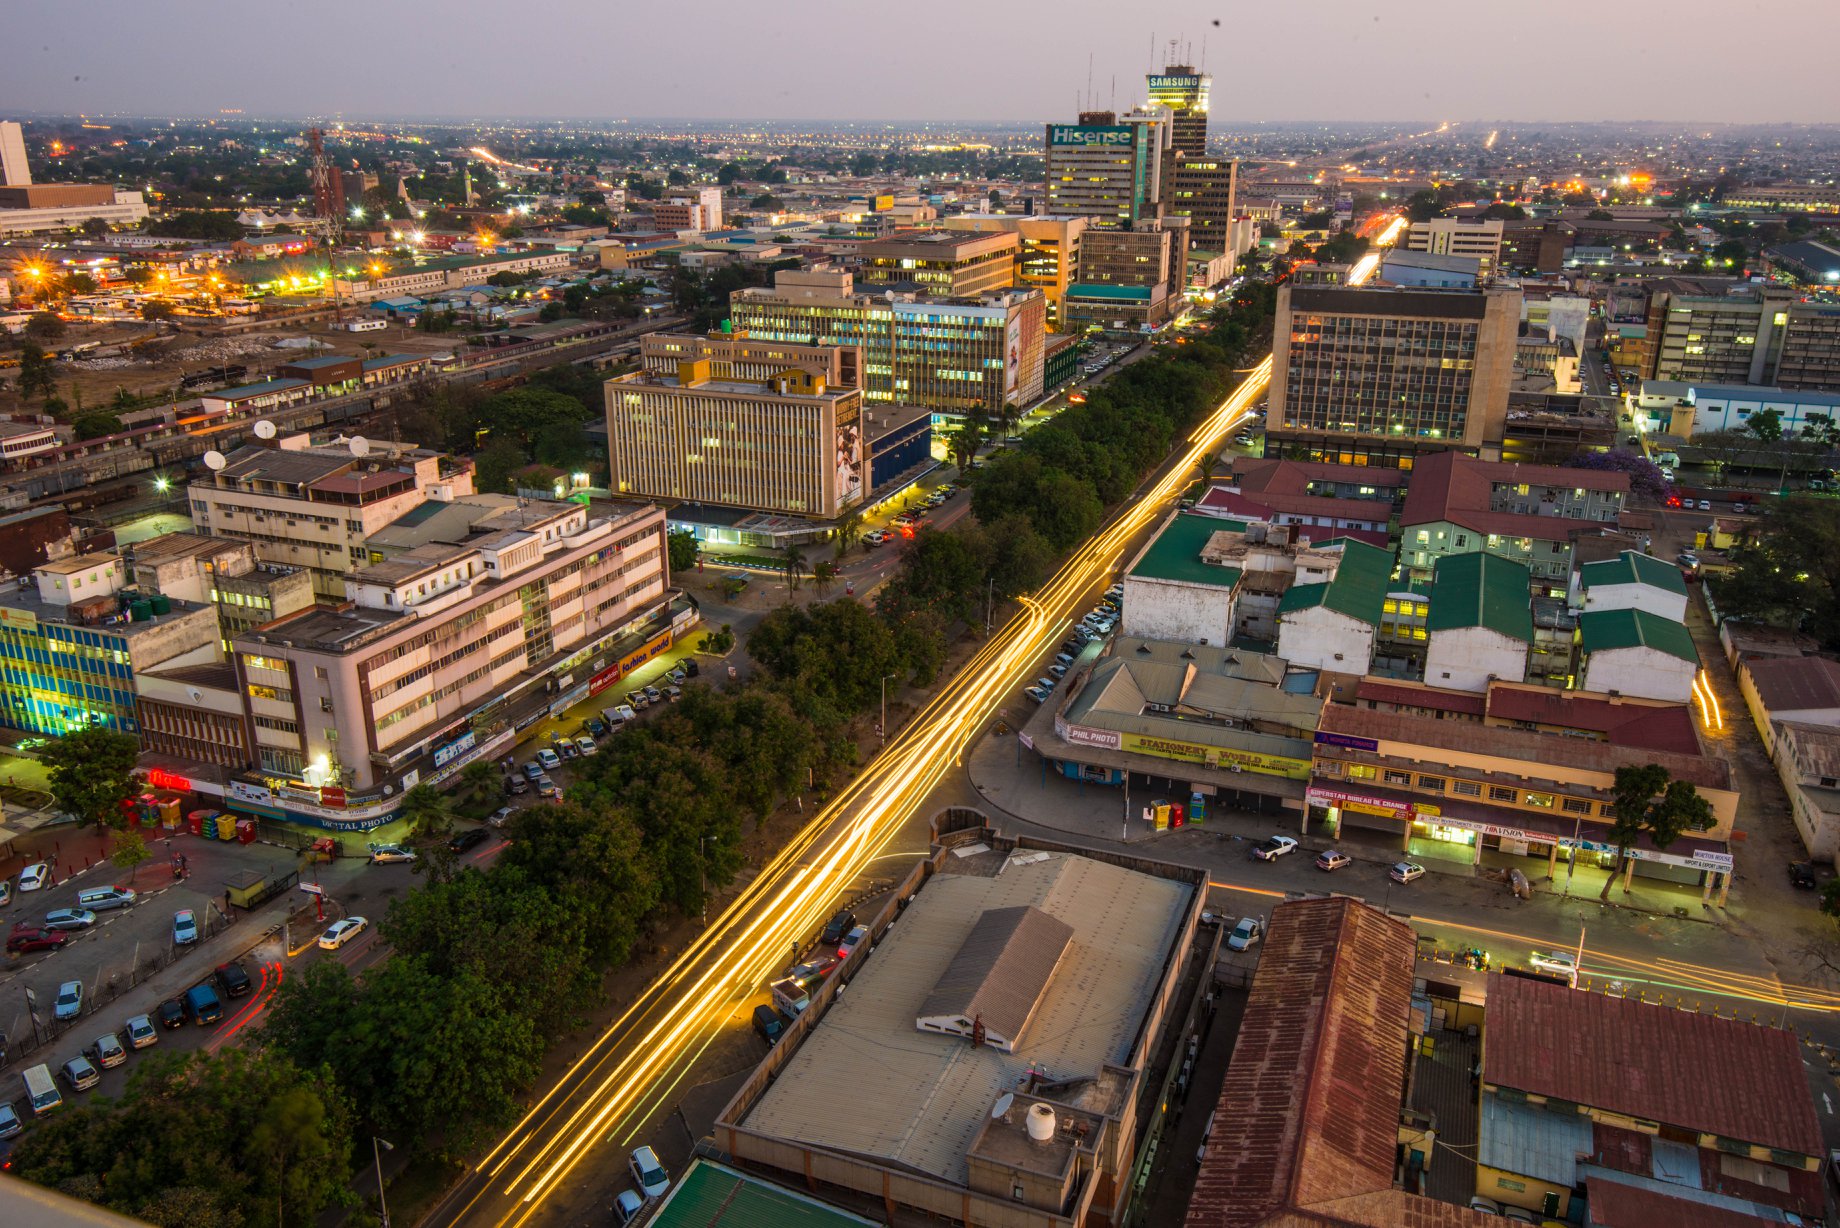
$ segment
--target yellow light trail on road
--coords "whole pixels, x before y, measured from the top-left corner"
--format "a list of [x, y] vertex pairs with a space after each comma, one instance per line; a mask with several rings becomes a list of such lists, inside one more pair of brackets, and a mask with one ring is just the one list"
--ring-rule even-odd
[[[608, 1030], [476, 1168], [518, 1203], [498, 1221], [499, 1227], [524, 1225], [563, 1178], [620, 1122], [631, 1116], [655, 1084], [674, 1085], [671, 1068], [709, 1043], [702, 1035], [719, 1026], [737, 997], [751, 995], [847, 887], [898, 833], [902, 823], [951, 769], [1010, 689], [1023, 679], [1069, 622], [1065, 611], [1110, 578], [1130, 540], [1153, 525], [1188, 484], [1196, 463], [1244, 420], [1269, 383], [1272, 366], [1269, 354], [1188, 438], [1188, 449], [1150, 488], [1126, 503], [1110, 523], [1082, 546], [1037, 593], [1020, 601], [1022, 608], [872, 761]], [[677, 994], [642, 1035], [625, 1042], [620, 1059], [564, 1121], [525, 1132], [534, 1120], [573, 1092], [576, 1075], [606, 1059], [600, 1048], [642, 1012], [658, 1008], [670, 994]], [[1379, 253], [1369, 253], [1350, 270], [1350, 283], [1367, 281], [1379, 264]], [[1378, 242], [1391, 243], [1405, 224], [1397, 217]], [[830, 834], [832, 838], [810, 865], [797, 865]], [[711, 956], [720, 957], [706, 970], [695, 966]]]

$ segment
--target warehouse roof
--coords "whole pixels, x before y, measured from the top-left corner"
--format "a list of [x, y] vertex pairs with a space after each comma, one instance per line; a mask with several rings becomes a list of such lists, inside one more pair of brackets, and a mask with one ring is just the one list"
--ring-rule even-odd
[[1033, 1017], [1051, 978], [1066, 952], [1073, 933], [1071, 926], [1031, 906], [1016, 906], [983, 912], [919, 1009], [917, 1020], [962, 1020], [981, 1025], [1005, 1043], [999, 1046], [1013, 1051]]
[[1815, 709], [1840, 708], [1840, 662], [1821, 657], [1782, 657], [1778, 658], [1754, 658], [1744, 661], [1743, 666], [1766, 711], [1774, 712], [1798, 711]]
[[1586, 611], [1579, 616], [1580, 645], [1585, 654], [1627, 648], [1648, 647], [1697, 665], [1699, 657], [1690, 633], [1683, 624], [1643, 610], [1622, 609], [1603, 611]]
[[1534, 639], [1530, 597], [1530, 571], [1524, 564], [1491, 554], [1478, 552], [1441, 557], [1436, 564], [1426, 623], [1428, 633], [1481, 627], [1529, 644]]

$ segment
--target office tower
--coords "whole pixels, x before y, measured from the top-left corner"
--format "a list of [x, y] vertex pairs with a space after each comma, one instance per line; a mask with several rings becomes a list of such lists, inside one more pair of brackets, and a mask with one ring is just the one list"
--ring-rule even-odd
[[975, 295], [1013, 285], [1019, 241], [1014, 233], [967, 234], [960, 230], [906, 232], [864, 243], [858, 248], [859, 278], [864, 285], [916, 288], [927, 294], [950, 297]]
[[1413, 222], [1408, 233], [1406, 247], [1408, 251], [1475, 258], [1478, 262], [1480, 275], [1487, 277], [1499, 266], [1505, 224], [1499, 219], [1434, 218], [1423, 222]]
[[1727, 282], [1701, 283], [1673, 278], [1662, 280], [1650, 294], [1647, 315], [1649, 366], [1644, 375], [1660, 380], [1738, 385], [1761, 385], [1804, 390], [1829, 390], [1840, 386], [1840, 306], [1806, 300], [1787, 287], [1759, 286], [1726, 287]]
[[1208, 130], [1208, 115], [1211, 75], [1197, 72], [1192, 66], [1171, 65], [1162, 73], [1148, 76], [1148, 96], [1151, 104], [1171, 112], [1172, 145], [1178, 157], [1196, 158], [1205, 153]]
[[15, 187], [29, 187], [32, 182], [21, 125], [11, 121], [2, 121], [0, 125], [0, 186]]
[[1101, 327], [1157, 325], [1167, 319], [1179, 305], [1186, 272], [1189, 218], [1144, 218], [1128, 229], [1094, 229], [1087, 233], [1081, 245], [1077, 280], [1068, 290], [1063, 315], [1069, 329], [1094, 325]]
[[822, 267], [806, 271], [784, 270], [776, 274], [773, 288], [740, 289], [730, 296], [731, 326], [755, 339], [862, 347], [865, 397], [870, 400], [917, 406], [952, 414], [1000, 413], [1005, 404], [1030, 405], [1042, 394], [1046, 298], [1034, 288], [1020, 287], [963, 298], [938, 298], [903, 292], [858, 293], [850, 272]]
[[1082, 238], [1088, 227], [1087, 219], [1081, 217], [1016, 214], [960, 214], [945, 219], [947, 230], [986, 233], [1013, 233], [1021, 243], [1015, 259], [1015, 282], [1041, 290], [1047, 301], [1048, 328], [1059, 332], [1063, 299], [1070, 284], [1077, 280]]
[[1093, 227], [1128, 227], [1140, 217], [1155, 216], [1160, 195], [1161, 159], [1167, 137], [1167, 111], [1161, 123], [1155, 115], [1128, 114], [1122, 123], [1113, 112], [1083, 112], [1077, 124], [1048, 124], [1045, 129], [1047, 212], [1088, 217]]
[[1410, 467], [1416, 453], [1457, 449], [1497, 459], [1505, 426], [1522, 299], [1519, 289], [1478, 291], [1332, 287], [1306, 288], [1280, 287], [1274, 334], [1274, 373], [1267, 417], [1268, 451], [1275, 456], [1297, 446], [1315, 458], [1337, 463]]
[[1235, 213], [1238, 165], [1237, 160], [1211, 157], [1207, 152], [1208, 116], [1211, 77], [1188, 65], [1170, 65], [1160, 74], [1152, 74], [1147, 78], [1150, 101], [1171, 113], [1172, 155], [1165, 160], [1161, 199], [1165, 212], [1191, 218], [1190, 242], [1197, 251], [1232, 252], [1231, 224]]

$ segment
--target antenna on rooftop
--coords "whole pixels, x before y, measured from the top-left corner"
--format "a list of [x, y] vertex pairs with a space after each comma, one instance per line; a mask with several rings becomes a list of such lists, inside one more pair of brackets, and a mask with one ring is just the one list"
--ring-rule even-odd
[[1094, 58], [1093, 54], [1089, 52], [1089, 60], [1086, 90], [1087, 104], [1087, 109], [1092, 109], [1093, 89], [1092, 82]]
[[275, 438], [278, 429], [271, 420], [263, 419], [255, 423], [253, 429], [257, 437], [267, 440]]
[[1014, 1093], [1006, 1092], [997, 1099], [991, 1111], [991, 1118], [996, 1119], [1002, 1119], [1012, 1106], [1014, 1099]]
[[369, 454], [370, 448], [369, 440], [361, 436], [353, 436], [348, 442], [349, 449], [354, 457], [363, 457]]
[[214, 449], [206, 452], [202, 459], [206, 467], [213, 472], [220, 471], [226, 467], [227, 460], [223, 453]]

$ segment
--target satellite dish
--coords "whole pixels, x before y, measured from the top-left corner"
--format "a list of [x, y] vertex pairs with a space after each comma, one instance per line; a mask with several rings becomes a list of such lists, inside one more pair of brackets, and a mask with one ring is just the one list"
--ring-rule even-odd
[[1005, 1092], [995, 1103], [991, 1111], [991, 1118], [996, 1119], [1002, 1119], [1010, 1109], [1013, 1103], [1014, 1093]]
[[214, 472], [220, 471], [226, 467], [227, 460], [223, 453], [214, 449], [206, 452], [203, 457], [203, 462], [208, 469]]
[[348, 448], [355, 457], [364, 457], [369, 453], [370, 447], [369, 441], [361, 436], [354, 436], [349, 440]]
[[277, 429], [272, 421], [264, 419], [257, 421], [254, 425], [254, 432], [260, 439], [273, 439], [277, 433]]

